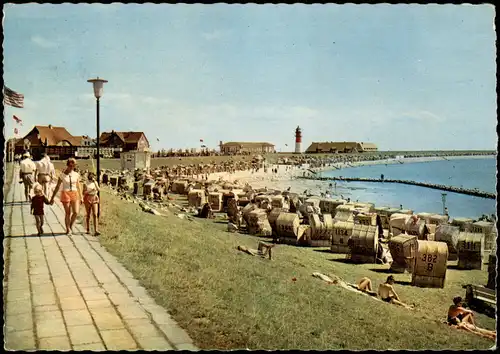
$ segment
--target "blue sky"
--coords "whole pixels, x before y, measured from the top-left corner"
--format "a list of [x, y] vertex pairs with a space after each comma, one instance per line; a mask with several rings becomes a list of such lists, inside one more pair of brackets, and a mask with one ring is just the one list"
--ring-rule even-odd
[[14, 128], [13, 113], [23, 119], [22, 135], [36, 125], [64, 126], [74, 135], [95, 135], [95, 98], [87, 79], [99, 76], [108, 80], [101, 101], [101, 131], [145, 131], [153, 149], [198, 147], [202, 138], [209, 147], [216, 147], [219, 141], [270, 141], [283, 151], [293, 149], [295, 126], [303, 127], [303, 150], [313, 141], [355, 141], [374, 142], [383, 150], [468, 149], [496, 149], [496, 56], [493, 6], [443, 5], [163, 5], [9, 4], [4, 7], [4, 79], [7, 86], [25, 95], [25, 109], [5, 108], [5, 135], [11, 136]]

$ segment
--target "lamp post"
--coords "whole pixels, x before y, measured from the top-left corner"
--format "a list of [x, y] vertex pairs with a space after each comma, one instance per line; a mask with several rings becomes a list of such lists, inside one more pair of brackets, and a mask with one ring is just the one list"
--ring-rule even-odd
[[[100, 135], [100, 108], [99, 104], [100, 102], [100, 98], [103, 92], [103, 85], [109, 81], [102, 79], [98, 77], [95, 79], [90, 79], [86, 81], [93, 84], [94, 94], [96, 98], [96, 123], [97, 133], [96, 144], [97, 156], [96, 165], [97, 163], [96, 170], [97, 180], [100, 186], [101, 181], [100, 178], [100, 148], [99, 150], [100, 142], [99, 143]], [[100, 217], [100, 202], [98, 205], [98, 217]], [[100, 198], [100, 194], [98, 191], [98, 195]]]

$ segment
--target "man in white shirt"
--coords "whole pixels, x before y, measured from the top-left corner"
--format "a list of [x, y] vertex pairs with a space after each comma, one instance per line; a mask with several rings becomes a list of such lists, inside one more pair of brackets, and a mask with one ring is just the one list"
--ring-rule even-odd
[[35, 181], [34, 178], [34, 174], [36, 170], [36, 166], [34, 162], [30, 158], [29, 152], [25, 152], [23, 155], [23, 159], [20, 163], [20, 183], [24, 183], [25, 195], [26, 201], [31, 201], [30, 193], [32, 188]]
[[51, 183], [55, 173], [54, 167], [50, 160], [50, 157], [44, 152], [42, 159], [36, 163], [37, 168], [36, 173], [36, 179], [42, 186], [44, 194], [47, 196], [51, 193], [49, 190], [51, 186]]

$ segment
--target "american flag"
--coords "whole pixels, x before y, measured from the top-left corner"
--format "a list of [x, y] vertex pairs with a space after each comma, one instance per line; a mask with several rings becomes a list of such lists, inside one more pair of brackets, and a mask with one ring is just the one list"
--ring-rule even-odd
[[4, 86], [4, 104], [7, 105], [18, 108], [23, 108], [24, 106], [24, 95], [23, 95], [12, 90]]

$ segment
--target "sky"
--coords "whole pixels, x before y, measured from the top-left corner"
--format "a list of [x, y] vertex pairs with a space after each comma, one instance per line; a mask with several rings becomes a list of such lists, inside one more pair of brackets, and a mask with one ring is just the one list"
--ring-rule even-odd
[[493, 5], [285, 5], [85, 4], [6, 4], [4, 8], [4, 81], [6, 86], [25, 95], [25, 108], [4, 107], [5, 137], [11, 137], [16, 124], [11, 115], [22, 118], [21, 137], [37, 125], [65, 126], [72, 135], [96, 135], [96, 109], [92, 86], [87, 80], [98, 76], [107, 80], [100, 103], [100, 131], [144, 131], [154, 151], [159, 149], [200, 147], [200, 138], [210, 148], [217, 148], [220, 141], [267, 141], [275, 144], [277, 151], [293, 151], [296, 125], [303, 129], [303, 151], [314, 141], [348, 141], [373, 142], [382, 150], [447, 150], [476, 149], [495, 150], [497, 146], [495, 14]]

